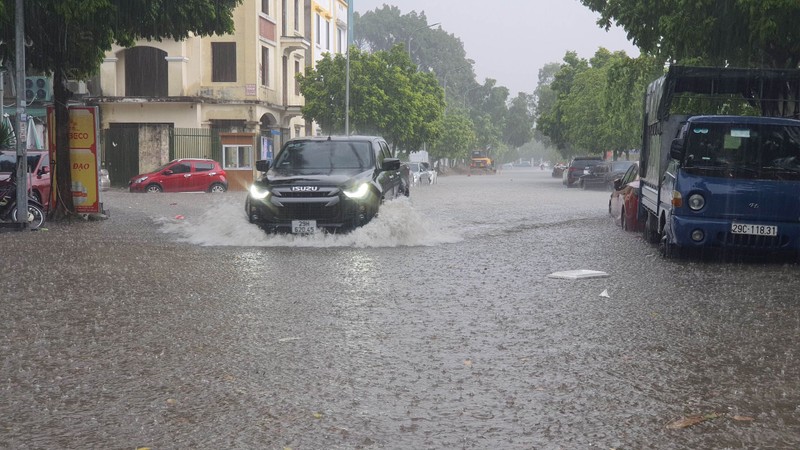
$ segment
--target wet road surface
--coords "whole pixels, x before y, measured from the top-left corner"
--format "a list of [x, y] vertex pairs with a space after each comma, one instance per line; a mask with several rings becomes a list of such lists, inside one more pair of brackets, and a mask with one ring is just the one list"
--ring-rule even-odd
[[[350, 235], [321, 237], [269, 236], [245, 222], [242, 193], [136, 195], [115, 189], [105, 194], [111, 220], [49, 226], [46, 232], [1, 233], [3, 279], [0, 283], [0, 448], [267, 448], [272, 449], [543, 448], [800, 448], [800, 306], [797, 265], [768, 262], [665, 261], [636, 234], [622, 232], [607, 215], [608, 192], [565, 189], [558, 180], [537, 169], [511, 169], [494, 176], [440, 176], [438, 185], [414, 188], [411, 200], [384, 204], [379, 219]], [[551, 272], [575, 269], [604, 270], [610, 277], [587, 280], [548, 279]]]

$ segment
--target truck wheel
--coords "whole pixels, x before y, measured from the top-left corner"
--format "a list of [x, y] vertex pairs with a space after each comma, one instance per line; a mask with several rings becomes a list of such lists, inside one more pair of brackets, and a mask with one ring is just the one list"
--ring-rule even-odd
[[645, 241], [651, 244], [659, 244], [661, 237], [658, 231], [658, 223], [657, 218], [653, 214], [648, 212], [644, 229], [644, 233], [643, 231]]
[[669, 243], [668, 236], [665, 235], [661, 240], [659, 244], [659, 248], [661, 252], [662, 257], [666, 259], [674, 259], [681, 258], [682, 253], [680, 247], [674, 244]]

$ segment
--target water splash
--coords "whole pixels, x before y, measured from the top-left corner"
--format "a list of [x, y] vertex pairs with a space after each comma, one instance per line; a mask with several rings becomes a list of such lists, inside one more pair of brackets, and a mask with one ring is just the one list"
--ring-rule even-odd
[[162, 218], [156, 219], [164, 233], [176, 235], [179, 241], [206, 246], [252, 246], [275, 247], [355, 247], [360, 248], [414, 246], [432, 246], [462, 241], [463, 237], [454, 228], [445, 224], [437, 224], [434, 220], [424, 217], [414, 209], [412, 202], [407, 197], [384, 203], [381, 207], [379, 215], [368, 224], [347, 234], [338, 235], [321, 233], [313, 236], [279, 235], [266, 233], [255, 225], [248, 223], [242, 204], [218, 202], [211, 206], [203, 215], [198, 217]]

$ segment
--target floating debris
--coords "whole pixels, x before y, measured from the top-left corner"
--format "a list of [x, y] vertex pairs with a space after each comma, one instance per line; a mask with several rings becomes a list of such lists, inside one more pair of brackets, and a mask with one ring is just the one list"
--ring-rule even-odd
[[565, 271], [555, 272], [548, 275], [548, 278], [565, 279], [569, 279], [573, 280], [577, 279], [600, 278], [609, 277], [609, 274], [605, 272], [592, 270], [573, 270], [569, 271]]

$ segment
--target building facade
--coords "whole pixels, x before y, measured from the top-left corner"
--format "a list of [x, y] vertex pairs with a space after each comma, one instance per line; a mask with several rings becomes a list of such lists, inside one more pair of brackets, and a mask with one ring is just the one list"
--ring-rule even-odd
[[[303, 120], [300, 110], [304, 102], [295, 77], [328, 52], [341, 52], [346, 49], [347, 2], [342, 0], [245, 0], [234, 12], [235, 32], [231, 34], [189, 38], [181, 41], [141, 41], [131, 48], [116, 47], [107, 53], [98, 77], [86, 97], [86, 103], [100, 107], [101, 128], [107, 137], [103, 154], [112, 179], [152, 170], [176, 156], [210, 157], [219, 160], [230, 174], [232, 189], [245, 188], [255, 175], [255, 160], [267, 158], [287, 140], [293, 137], [315, 134], [314, 125]], [[186, 135], [210, 137], [188, 146], [180, 142]]]

